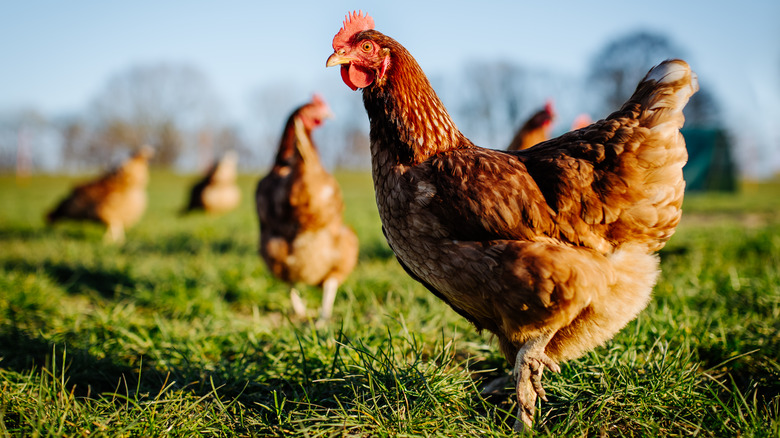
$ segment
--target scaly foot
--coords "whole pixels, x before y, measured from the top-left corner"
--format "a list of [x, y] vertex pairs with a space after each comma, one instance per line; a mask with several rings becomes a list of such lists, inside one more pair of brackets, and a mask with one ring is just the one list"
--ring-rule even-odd
[[532, 428], [536, 401], [537, 396], [547, 402], [546, 394], [541, 382], [541, 377], [545, 366], [555, 373], [560, 372], [560, 366], [545, 353], [545, 347], [552, 337], [551, 333], [529, 341], [518, 351], [513, 373], [516, 379], [516, 388], [518, 403], [518, 410], [517, 419], [513, 428], [517, 432]]
[[331, 318], [338, 287], [338, 279], [331, 277], [324, 281], [322, 286], [323, 290], [323, 297], [318, 324], [323, 325], [327, 323]]
[[295, 316], [302, 319], [306, 317], [306, 306], [299, 292], [293, 287], [290, 292], [291, 305]]

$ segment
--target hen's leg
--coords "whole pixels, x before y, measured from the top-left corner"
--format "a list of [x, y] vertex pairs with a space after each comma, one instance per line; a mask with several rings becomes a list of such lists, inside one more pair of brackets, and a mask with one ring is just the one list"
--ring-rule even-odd
[[332, 277], [325, 280], [323, 284], [323, 294], [322, 305], [319, 319], [321, 323], [331, 318], [333, 308], [338, 286], [338, 280]]
[[546, 402], [546, 395], [541, 383], [541, 377], [545, 366], [554, 372], [560, 372], [560, 366], [546, 355], [545, 347], [553, 336], [554, 332], [548, 334], [544, 334], [530, 340], [518, 351], [513, 372], [515, 376], [518, 405], [517, 419], [514, 426], [514, 431], [521, 432], [525, 427], [532, 428], [537, 395]]
[[104, 236], [104, 241], [110, 243], [120, 243], [124, 242], [125, 237], [124, 232], [124, 228], [122, 224], [118, 222], [112, 222], [108, 224], [108, 227]]
[[304, 318], [306, 314], [306, 307], [300, 294], [294, 287], [292, 287], [290, 293], [291, 304], [295, 315], [300, 318]]

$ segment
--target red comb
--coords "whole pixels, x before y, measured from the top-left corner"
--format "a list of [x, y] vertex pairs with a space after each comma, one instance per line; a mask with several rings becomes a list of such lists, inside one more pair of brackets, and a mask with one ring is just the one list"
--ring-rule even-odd
[[366, 30], [374, 29], [374, 20], [366, 12], [365, 14], [360, 10], [356, 12], [348, 13], [346, 16], [342, 27], [333, 39], [333, 46], [334, 50], [341, 46], [346, 45], [348, 41], [355, 33]]
[[553, 106], [553, 102], [551, 98], [546, 101], [545, 110], [546, 111], [551, 114], [554, 114]]

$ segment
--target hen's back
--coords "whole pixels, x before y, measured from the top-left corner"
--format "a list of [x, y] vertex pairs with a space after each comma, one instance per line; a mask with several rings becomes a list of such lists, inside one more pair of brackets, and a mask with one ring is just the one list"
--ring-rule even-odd
[[625, 244], [640, 244], [649, 252], [659, 250], [671, 236], [680, 219], [684, 188], [682, 169], [687, 160], [685, 142], [679, 131], [684, 121], [682, 110], [691, 95], [698, 90], [697, 77], [683, 60], [669, 60], [652, 69], [638, 86], [634, 94], [622, 108], [606, 119], [538, 145], [531, 149], [517, 153], [538, 185], [549, 205], [556, 213], [556, 226], [560, 234], [569, 241], [607, 253]]

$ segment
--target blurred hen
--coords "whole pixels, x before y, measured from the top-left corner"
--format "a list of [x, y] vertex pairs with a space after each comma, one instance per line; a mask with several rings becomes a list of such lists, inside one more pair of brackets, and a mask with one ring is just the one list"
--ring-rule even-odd
[[517, 132], [507, 149], [510, 151], [523, 150], [549, 139], [550, 132], [552, 123], [555, 118], [552, 101], [548, 101], [544, 107], [529, 118], [521, 127]]
[[147, 195], [146, 188], [149, 177], [148, 161], [153, 155], [153, 150], [145, 145], [118, 167], [96, 179], [78, 186], [47, 215], [47, 222], [51, 224], [63, 219], [86, 220], [103, 223], [107, 228], [105, 237], [107, 241], [122, 242], [125, 237], [125, 230], [136, 223], [142, 216], [147, 206]]
[[[260, 253], [273, 275], [293, 285], [303, 283], [322, 287], [323, 293], [320, 321], [330, 319], [338, 286], [343, 282], [356, 265], [358, 250], [358, 240], [355, 233], [342, 222], [343, 201], [340, 188], [335, 179], [323, 168], [316, 148], [311, 138], [311, 132], [331, 116], [329, 107], [321, 97], [315, 95], [311, 101], [295, 110], [287, 121], [273, 166], [269, 174], [259, 182], [256, 192], [256, 204], [260, 227]], [[302, 318], [305, 314], [305, 306], [294, 286], [291, 290], [291, 299], [294, 312]]]
[[229, 151], [210, 167], [204, 176], [191, 188], [188, 205], [184, 208], [183, 213], [199, 211], [215, 214], [220, 214], [228, 212], [234, 209], [239, 205], [241, 198], [241, 192], [236, 183], [237, 175], [237, 154], [233, 151]]

